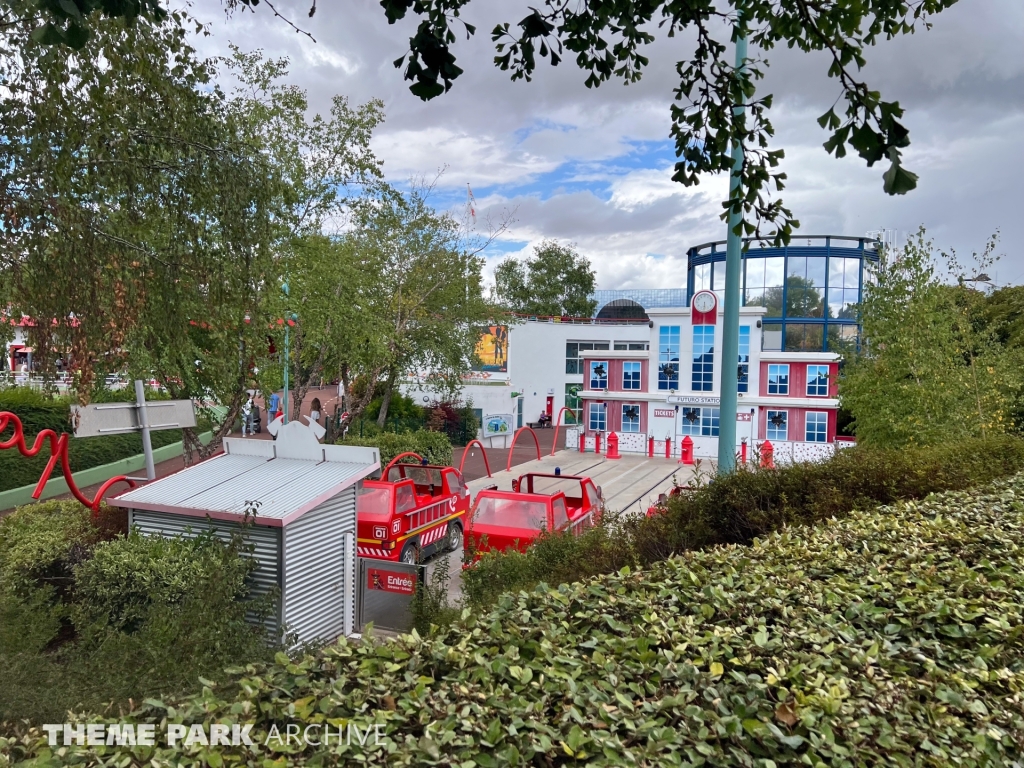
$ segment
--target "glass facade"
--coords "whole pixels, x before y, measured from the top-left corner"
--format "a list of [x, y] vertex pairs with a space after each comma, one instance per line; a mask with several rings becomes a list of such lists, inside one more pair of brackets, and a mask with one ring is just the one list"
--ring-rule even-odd
[[739, 354], [738, 367], [737, 390], [740, 394], [748, 392], [749, 380], [750, 342], [750, 326], [740, 326], [739, 331], [739, 343], [738, 350]]
[[[857, 309], [865, 279], [864, 263], [878, 261], [877, 240], [837, 236], [822, 236], [809, 238], [794, 238], [791, 245], [780, 248], [758, 247], [757, 241], [748, 241], [749, 249], [743, 253], [742, 292], [744, 304], [764, 306], [768, 309], [764, 320], [763, 349], [771, 351], [842, 351], [856, 345], [858, 340]], [[721, 295], [724, 286], [726, 243], [722, 241], [691, 248], [688, 254], [687, 307], [693, 294], [702, 289], [712, 289]]]
[[714, 336], [714, 325], [701, 325], [693, 327], [693, 348], [692, 379], [691, 383], [693, 391], [713, 391]]
[[658, 390], [677, 390], [679, 379], [680, 333], [680, 326], [661, 326], [659, 329]]

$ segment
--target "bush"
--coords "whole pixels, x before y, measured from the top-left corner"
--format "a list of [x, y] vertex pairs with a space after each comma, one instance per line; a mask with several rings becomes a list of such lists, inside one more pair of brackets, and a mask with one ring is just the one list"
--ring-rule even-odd
[[126, 707], [128, 700], [193, 689], [200, 677], [219, 679], [225, 666], [265, 658], [270, 651], [263, 629], [246, 623], [246, 611], [257, 613], [269, 609], [269, 600], [249, 601], [245, 579], [253, 564], [237, 541], [228, 546], [206, 535], [193, 540], [147, 539], [136, 534], [124, 538], [121, 515], [104, 506], [97, 521], [76, 501], [29, 504], [0, 521], [0, 721], [26, 718], [36, 722], [62, 722], [68, 709], [102, 708], [112, 701]]
[[418, 431], [398, 434], [392, 433], [380, 433], [372, 437], [356, 438], [350, 437], [344, 440], [338, 440], [339, 444], [359, 446], [371, 446], [380, 448], [382, 467], [398, 455], [404, 452], [412, 451], [427, 459], [430, 464], [451, 465], [453, 453], [450, 440], [444, 433], [416, 430]]
[[790, 525], [805, 525], [899, 500], [924, 498], [931, 493], [969, 488], [1024, 469], [1024, 441], [1009, 437], [965, 441], [952, 446], [895, 451], [858, 447], [841, 450], [828, 461], [787, 466], [772, 470], [741, 470], [670, 499], [666, 513], [652, 518], [607, 514], [598, 528], [578, 539], [568, 535], [551, 535], [522, 554], [490, 552], [463, 576], [463, 590], [471, 606], [489, 606], [503, 591], [529, 588], [539, 582], [558, 583], [616, 571], [624, 566], [646, 566], [685, 551], [721, 544], [748, 544], [758, 537]]
[[[336, 762], [394, 766], [507, 765], [906, 766], [1008, 766], [1024, 758], [1024, 615], [1019, 597], [1024, 589], [1024, 476], [979, 491], [950, 494], [849, 516], [815, 528], [775, 533], [749, 547], [719, 547], [662, 562], [648, 572], [625, 569], [580, 583], [506, 595], [492, 611], [425, 637], [411, 635], [383, 644], [340, 642], [320, 654], [235, 670], [233, 681], [175, 701], [143, 702], [122, 721], [153, 724], [229, 722], [253, 722], [252, 741], [264, 744], [272, 725], [344, 721], [364, 729], [381, 723], [385, 743], [353, 739], [330, 747], [288, 746], [279, 761], [298, 766]], [[210, 753], [197, 744], [188, 754], [162, 745], [156, 748], [69, 746], [61, 755], [62, 763], [204, 762]], [[6, 744], [12, 762], [50, 757], [45, 735], [36, 730]], [[266, 756], [243, 746], [217, 748], [217, 764], [250, 764]]]

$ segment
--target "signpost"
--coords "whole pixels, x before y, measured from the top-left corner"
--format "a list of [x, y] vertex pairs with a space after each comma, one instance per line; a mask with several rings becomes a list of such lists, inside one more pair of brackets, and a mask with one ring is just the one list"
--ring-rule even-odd
[[128, 478], [132, 480], [152, 480], [156, 478], [150, 432], [171, 429], [194, 428], [197, 424], [192, 400], [178, 400], [146, 402], [143, 381], [135, 380], [136, 403], [106, 403], [71, 407], [74, 434], [75, 438], [141, 432], [146, 470], [146, 478]]

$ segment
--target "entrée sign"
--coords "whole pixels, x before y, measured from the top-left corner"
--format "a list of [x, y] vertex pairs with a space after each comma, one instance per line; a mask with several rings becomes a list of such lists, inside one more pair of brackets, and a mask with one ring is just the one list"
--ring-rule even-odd
[[415, 594], [416, 578], [415, 574], [391, 571], [376, 568], [372, 568], [367, 571], [367, 589], [376, 590], [408, 595]]

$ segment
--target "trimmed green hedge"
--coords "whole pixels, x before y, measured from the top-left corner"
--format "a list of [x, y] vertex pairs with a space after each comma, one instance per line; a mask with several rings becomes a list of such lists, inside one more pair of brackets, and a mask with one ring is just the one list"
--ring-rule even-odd
[[379, 447], [381, 454], [381, 463], [382, 467], [398, 455], [404, 452], [412, 451], [428, 459], [430, 464], [451, 465], [453, 456], [452, 445], [447, 435], [442, 432], [434, 432], [421, 429], [413, 432], [397, 433], [380, 433], [371, 437], [356, 438], [350, 437], [344, 440], [339, 440], [338, 444], [346, 445]]
[[[495, 610], [424, 638], [413, 635], [381, 644], [340, 642], [317, 655], [234, 669], [232, 681], [176, 701], [147, 700], [126, 717], [112, 715], [107, 722], [164, 723], [252, 723], [252, 746], [68, 747], [57, 755], [38, 729], [0, 744], [13, 763], [36, 757], [41, 765], [124, 765], [135, 763], [238, 765], [507, 766], [517, 765], [670, 766], [962, 766], [1002, 768], [1024, 757], [1024, 476], [973, 493], [953, 493], [848, 516], [813, 528], [776, 533], [747, 547], [720, 547], [669, 560], [644, 573], [627, 569], [584, 582], [504, 596]], [[362, 734], [378, 723], [385, 738], [335, 740], [326, 748], [267, 739], [271, 730], [324, 722], [354, 724]]]
[[[0, 390], [0, 411], [14, 412], [23, 423], [26, 442], [31, 447], [37, 434], [44, 429], [51, 429], [59, 434], [70, 430], [69, 418], [71, 401], [68, 397], [50, 397], [30, 388], [10, 388]], [[141, 435], [126, 434], [76, 439], [70, 439], [68, 450], [69, 462], [73, 473], [143, 453]], [[49, 458], [49, 448], [45, 446], [39, 455], [31, 459], [23, 457], [15, 448], [0, 452], [0, 492], [35, 484], [38, 480]], [[95, 402], [134, 401], [134, 390], [128, 388], [115, 391], [103, 390], [96, 393]], [[151, 436], [153, 448], [163, 447], [182, 440], [180, 429], [153, 432]], [[166, 395], [147, 391], [147, 399], [167, 399]], [[13, 433], [9, 427], [0, 437], [7, 439]], [[59, 477], [61, 472], [59, 465], [50, 477]]]
[[827, 461], [790, 465], [771, 470], [741, 470], [670, 499], [666, 513], [652, 518], [606, 514], [602, 523], [582, 536], [546, 535], [525, 552], [488, 553], [462, 577], [463, 593], [474, 608], [489, 606], [505, 591], [527, 589], [542, 581], [552, 584], [575, 581], [602, 573], [613, 573], [624, 566], [644, 567], [679, 553], [720, 544], [749, 544], [753, 539], [788, 526], [810, 524], [900, 500], [924, 498], [931, 493], [969, 488], [1024, 470], [1024, 440], [1008, 437], [964, 441], [948, 446], [892, 451], [860, 447], [844, 449]]

